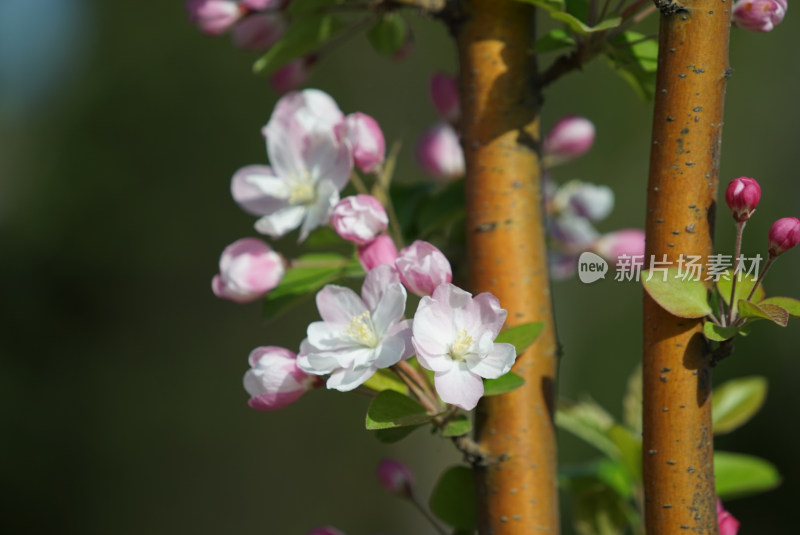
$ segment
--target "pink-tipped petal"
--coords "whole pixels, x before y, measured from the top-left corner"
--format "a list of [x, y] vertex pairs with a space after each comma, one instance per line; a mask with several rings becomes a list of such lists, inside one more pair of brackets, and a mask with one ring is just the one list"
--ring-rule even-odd
[[436, 390], [439, 395], [445, 402], [459, 407], [465, 410], [472, 410], [477, 404], [479, 400], [483, 395], [484, 391], [483, 383], [480, 377], [470, 372], [463, 362], [446, 372], [436, 372], [434, 379]]

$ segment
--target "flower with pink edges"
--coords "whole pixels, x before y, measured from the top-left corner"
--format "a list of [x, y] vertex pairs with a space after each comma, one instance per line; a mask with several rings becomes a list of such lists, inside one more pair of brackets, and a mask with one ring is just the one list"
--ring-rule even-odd
[[720, 499], [717, 499], [717, 516], [719, 531], [719, 535], [737, 535], [740, 524], [738, 520], [726, 510], [724, 508]]
[[333, 133], [334, 129], [345, 117], [335, 101], [329, 94], [317, 89], [306, 89], [301, 91], [288, 93], [279, 99], [266, 126], [261, 130], [264, 137], [268, 139], [271, 133], [276, 136], [281, 136], [288, 129], [296, 127], [307, 133], [322, 131], [328, 133]]
[[768, 32], [773, 30], [775, 26], [781, 23], [785, 16], [788, 6], [787, 0], [740, 0], [733, 5], [732, 21], [735, 25], [746, 30], [757, 32]]
[[643, 262], [645, 251], [645, 231], [638, 229], [624, 229], [618, 231], [605, 234], [597, 240], [594, 246], [595, 252], [609, 261], [619, 264], [622, 259], [631, 259], [633, 263], [638, 264]]
[[246, 372], [243, 379], [244, 387], [251, 397], [248, 403], [251, 408], [262, 411], [273, 411], [281, 409], [295, 402], [307, 391], [314, 388], [319, 380], [316, 376], [307, 374], [297, 366], [297, 355], [285, 348], [274, 346], [266, 346], [254, 349], [249, 356], [249, 362], [251, 369]]
[[411, 469], [406, 464], [391, 458], [387, 458], [380, 461], [377, 467], [376, 473], [381, 485], [389, 492], [409, 497], [413, 494], [414, 480], [414, 475]]
[[212, 279], [212, 290], [216, 296], [239, 303], [247, 303], [261, 298], [278, 285], [283, 277], [285, 269], [282, 257], [262, 241], [254, 238], [243, 238], [226, 247], [221, 256], [219, 266], [221, 272]]
[[442, 400], [466, 410], [474, 409], [484, 392], [482, 378], [495, 379], [509, 372], [516, 358], [515, 347], [509, 343], [493, 343], [506, 319], [507, 312], [501, 308], [496, 297], [486, 292], [473, 298], [471, 294], [449, 283], [438, 285], [432, 296], [423, 297], [414, 317], [412, 342], [417, 353], [417, 359], [421, 366], [434, 372], [435, 388]]
[[188, 12], [190, 21], [194, 24], [204, 33], [208, 35], [220, 35], [226, 32], [243, 16], [245, 11], [238, 2], [230, 0], [189, 0], [184, 4]]
[[559, 120], [548, 133], [543, 143], [543, 155], [545, 166], [549, 167], [572, 160], [586, 153], [593, 144], [595, 136], [595, 128], [592, 122], [584, 117], [576, 116], [568, 116]]
[[375, 119], [370, 116], [360, 112], [349, 114], [335, 129], [336, 133], [340, 140], [347, 140], [350, 144], [353, 151], [354, 162], [363, 173], [372, 173], [382, 164], [385, 158], [385, 139], [380, 127]]
[[350, 391], [367, 381], [378, 369], [388, 367], [411, 356], [413, 352], [410, 341], [411, 333], [411, 321], [403, 318], [405, 310], [407, 295], [395, 270], [389, 266], [381, 265], [370, 271], [365, 278], [360, 297], [350, 288], [327, 284], [316, 296], [317, 307], [323, 320], [311, 323], [307, 330], [307, 338], [301, 343], [298, 364], [303, 371], [317, 375], [328, 375], [327, 388], [342, 391]]
[[425, 241], [417, 240], [401, 250], [395, 262], [401, 280], [405, 287], [412, 293], [419, 296], [430, 296], [438, 285], [451, 282], [452, 278], [452, 270], [449, 262], [443, 253], [433, 245]]
[[452, 126], [446, 123], [439, 123], [424, 132], [416, 147], [416, 158], [421, 167], [429, 174], [436, 178], [447, 180], [455, 179], [463, 176], [465, 172], [465, 162], [463, 150], [460, 144], [458, 134]]
[[389, 235], [381, 234], [369, 243], [362, 245], [358, 247], [358, 258], [364, 270], [368, 272], [376, 267], [380, 265], [388, 265], [393, 267], [398, 256], [398, 252], [395, 244], [393, 240]]
[[795, 247], [800, 241], [800, 220], [794, 217], [785, 217], [774, 222], [769, 231], [768, 237], [769, 241], [769, 247], [768, 249], [770, 257], [776, 257], [788, 250]]
[[249, 15], [238, 22], [233, 28], [232, 34], [234, 45], [239, 48], [247, 50], [266, 50], [273, 46], [284, 34], [288, 25], [286, 19], [281, 15], [266, 13], [262, 14], [258, 13]]
[[460, 114], [460, 97], [458, 83], [458, 78], [441, 72], [437, 72], [432, 75], [429, 82], [429, 93], [434, 106], [439, 116], [443, 119], [449, 122], [453, 122], [457, 120]]
[[741, 222], [747, 221], [753, 214], [761, 198], [761, 189], [759, 184], [755, 179], [742, 176], [731, 181], [726, 189], [725, 198], [726, 202], [733, 213], [734, 221]]
[[359, 194], [354, 196], [347, 197], [341, 200], [334, 209], [331, 218], [331, 225], [340, 237], [360, 245], [369, 243], [388, 227], [388, 216], [383, 206], [375, 197], [365, 194]]

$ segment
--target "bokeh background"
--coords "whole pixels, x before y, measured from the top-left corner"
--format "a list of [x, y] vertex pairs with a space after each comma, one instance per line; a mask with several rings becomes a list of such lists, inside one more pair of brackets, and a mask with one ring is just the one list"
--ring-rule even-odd
[[[1, 530], [6, 533], [121, 534], [223, 533], [301, 535], [316, 525], [332, 524], [352, 535], [429, 533], [411, 507], [382, 491], [373, 475], [377, 460], [389, 455], [405, 461], [417, 471], [421, 492], [426, 496], [442, 468], [459, 460], [450, 445], [419, 432], [397, 445], [383, 446], [362, 428], [367, 398], [317, 391], [283, 412], [264, 414], [248, 409], [241, 381], [250, 349], [265, 344], [297, 345], [315, 312], [309, 304], [265, 326], [258, 304], [239, 306], [213, 297], [209, 285], [222, 249], [237, 238], [254, 235], [252, 218], [239, 210], [229, 196], [229, 177], [241, 165], [266, 162], [260, 131], [277, 99], [265, 80], [249, 72], [254, 55], [233, 49], [228, 38], [205, 38], [187, 23], [182, 3], [85, 0], [0, 0], [0, 430]], [[733, 31], [721, 181], [748, 174], [761, 180], [764, 195], [756, 217], [748, 226], [744, 252], [765, 254], [766, 231], [774, 218], [800, 214], [797, 142], [799, 65], [796, 54], [800, 23], [793, 12], [772, 35]], [[768, 376], [771, 388], [764, 410], [748, 426], [717, 440], [718, 448], [758, 455], [775, 462], [785, 477], [782, 487], [762, 496], [730, 502], [727, 507], [742, 521], [742, 534], [794, 534], [796, 501], [800, 495], [797, 412], [798, 330], [762, 325], [717, 370], [715, 382], [754, 373]], [[310, 84], [330, 92], [346, 112], [361, 110], [378, 118], [388, 138], [406, 142], [398, 172], [401, 180], [427, 180], [410, 157], [415, 137], [436, 118], [427, 96], [427, 78], [435, 69], [456, 72], [454, 47], [445, 29], [432, 21], [409, 15], [417, 37], [416, 50], [401, 64], [380, 58], [361, 37], [335, 51], [317, 70]], [[577, 178], [613, 186], [618, 206], [601, 230], [642, 226], [651, 110], [600, 60], [548, 90], [543, 114], [546, 127], [568, 112], [586, 115], [596, 123], [599, 137], [589, 156], [555, 170], [557, 181]], [[563, 350], [559, 393], [573, 398], [587, 393], [616, 414], [621, 414], [621, 393], [640, 356], [640, 287], [608, 281], [586, 286], [573, 279], [554, 285]], [[800, 252], [792, 251], [775, 266], [767, 287], [783, 295], [800, 295]], [[560, 458], [566, 462], [590, 459], [595, 453], [569, 436], [561, 436]], [[720, 250], [732, 250], [733, 226], [721, 209], [717, 235]], [[278, 246], [291, 252], [291, 238]]]

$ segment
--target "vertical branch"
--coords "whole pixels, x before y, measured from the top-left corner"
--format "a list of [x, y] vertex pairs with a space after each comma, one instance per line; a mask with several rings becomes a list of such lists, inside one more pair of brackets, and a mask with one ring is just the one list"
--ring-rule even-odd
[[534, 37], [534, 11], [531, 5], [509, 0], [467, 0], [457, 33], [461, 67], [462, 133], [467, 166], [466, 193], [468, 252], [471, 290], [477, 292], [489, 291], [498, 297], [502, 306], [508, 310], [508, 325], [544, 320], [546, 328], [535, 344], [519, 357], [514, 369], [527, 380], [525, 386], [503, 396], [485, 398], [478, 407], [476, 437], [482, 449], [500, 461], [477, 467], [480, 534], [558, 533], [555, 436], [553, 422], [554, 390], [557, 354], [546, 254], [539, 157], [536, 151], [539, 139], [538, 92], [534, 87], [535, 63], [530, 46]]
[[[713, 227], [717, 189], [724, 94], [729, 71], [728, 50], [731, 0], [691, 0], [682, 5], [655, 0], [662, 12], [660, 24], [657, 87], [653, 124], [653, 136], [647, 200], [646, 259], [677, 261], [680, 255], [701, 255], [704, 260], [712, 253]], [[663, 310], [645, 294], [643, 335], [644, 427], [643, 465], [645, 482], [646, 532], [650, 535], [689, 533], [717, 534], [711, 417], [711, 374], [701, 320], [678, 318]]]

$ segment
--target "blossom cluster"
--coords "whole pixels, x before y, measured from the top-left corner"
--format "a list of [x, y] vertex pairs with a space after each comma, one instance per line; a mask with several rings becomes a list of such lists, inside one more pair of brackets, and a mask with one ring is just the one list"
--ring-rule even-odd
[[[231, 184], [232, 196], [243, 210], [257, 217], [254, 230], [275, 239], [297, 230], [301, 243], [319, 226], [330, 226], [340, 238], [353, 244], [366, 276], [360, 291], [329, 283], [316, 294], [316, 305], [322, 320], [310, 324], [297, 352], [270, 345], [253, 350], [243, 386], [251, 396], [250, 406], [260, 410], [276, 410], [296, 401], [305, 392], [324, 384], [331, 390], [350, 391], [366, 383], [378, 370], [390, 368], [415, 355], [420, 366], [432, 372], [435, 388], [441, 401], [470, 411], [484, 393], [482, 378], [497, 378], [509, 372], [517, 356], [513, 345], [494, 342], [506, 319], [506, 312], [491, 293], [474, 296], [452, 284], [452, 268], [446, 256], [433, 244], [419, 240], [399, 249], [394, 237], [387, 233], [390, 221], [387, 209], [376, 197], [365, 193], [340, 198], [341, 193], [358, 171], [378, 178], [383, 171], [386, 144], [380, 127], [373, 117], [357, 112], [346, 116], [328, 94], [312, 89], [287, 94], [280, 99], [263, 131], [270, 165], [248, 165], [235, 172]], [[246, 237], [229, 246], [222, 254], [219, 273], [211, 283], [216, 295], [240, 303], [259, 299], [277, 286], [290, 264], [261, 240]], [[413, 318], [405, 318], [408, 292], [422, 298]]]

